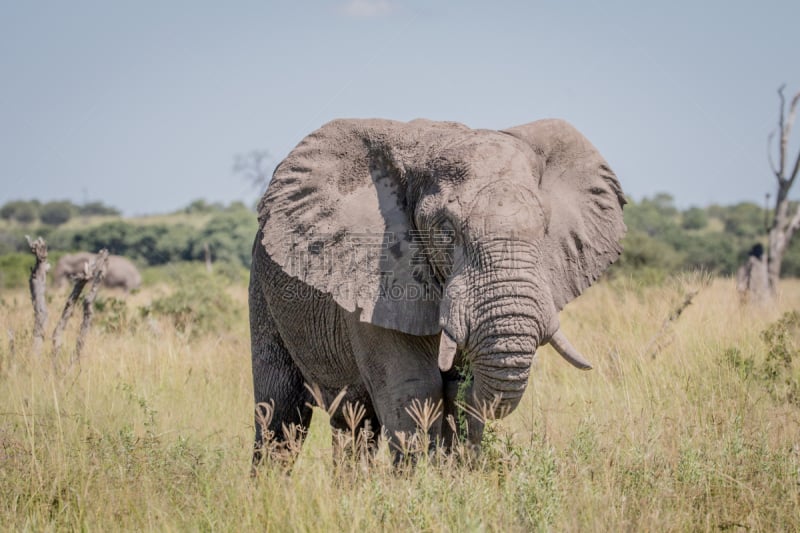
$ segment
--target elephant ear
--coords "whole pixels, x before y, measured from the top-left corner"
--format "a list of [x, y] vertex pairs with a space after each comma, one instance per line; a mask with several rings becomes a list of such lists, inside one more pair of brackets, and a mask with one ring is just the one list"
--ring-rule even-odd
[[554, 305], [559, 310], [589, 287], [622, 252], [620, 241], [627, 231], [623, 219], [622, 208], [626, 201], [616, 176], [594, 146], [570, 124], [561, 120], [547, 119], [508, 129], [504, 132], [519, 138], [532, 148], [539, 160], [541, 171], [539, 187], [550, 210], [550, 221], [547, 232], [547, 249], [553, 251], [545, 261], [552, 280]]
[[[419, 141], [414, 131], [426, 128], [424, 123], [404, 123], [385, 120], [336, 120], [325, 125], [305, 138], [278, 167], [259, 205], [259, 223], [263, 233], [262, 243], [271, 258], [287, 273], [317, 290], [331, 295], [340, 306], [351, 312], [359, 312], [362, 321], [416, 335], [429, 335], [439, 332], [438, 317], [439, 293], [429, 266], [415, 241], [411, 223], [413, 206], [404, 159]], [[311, 298], [310, 294], [288, 294], [291, 298]]]

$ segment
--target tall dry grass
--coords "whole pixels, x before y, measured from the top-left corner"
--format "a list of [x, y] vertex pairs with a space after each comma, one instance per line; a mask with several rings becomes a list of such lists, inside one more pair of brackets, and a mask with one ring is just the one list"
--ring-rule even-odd
[[[243, 314], [233, 327], [215, 335], [175, 330], [167, 320], [153, 318], [129, 320], [114, 333], [92, 332], [81, 363], [65, 375], [55, 375], [48, 357], [32, 360], [27, 354], [33, 317], [24, 291], [1, 294], [0, 313], [0, 524], [2, 530], [101, 530], [341, 531], [384, 530], [451, 531], [643, 531], [800, 531], [800, 400], [792, 395], [791, 380], [800, 381], [800, 362], [792, 350], [792, 326], [769, 347], [759, 335], [785, 312], [800, 308], [800, 281], [785, 281], [777, 309], [739, 308], [732, 280], [720, 279], [705, 287], [702, 278], [688, 277], [656, 288], [623, 281], [599, 284], [562, 312], [562, 327], [596, 367], [592, 372], [578, 372], [547, 347], [540, 350], [525, 398], [513, 415], [489, 426], [483, 455], [473, 467], [422, 458], [412, 472], [394, 473], [382, 446], [372, 466], [333, 467], [330, 434], [323, 411], [317, 408], [306, 444], [291, 474], [267, 466], [254, 482], [249, 476], [253, 412], [244, 286], [232, 290]], [[691, 289], [702, 289], [678, 319], [663, 329], [664, 321]], [[145, 290], [128, 306], [145, 305], [150, 295]], [[769, 366], [783, 341], [783, 364]], [[6, 330], [14, 331], [15, 354], [9, 352]], [[59, 300], [51, 302], [51, 329]]]

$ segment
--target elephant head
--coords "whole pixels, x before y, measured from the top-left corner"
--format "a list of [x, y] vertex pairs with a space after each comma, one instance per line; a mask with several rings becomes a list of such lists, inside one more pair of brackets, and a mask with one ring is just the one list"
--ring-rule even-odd
[[266, 251], [286, 272], [334, 298], [342, 308], [360, 315], [360, 320], [414, 335], [440, 335], [439, 366], [444, 371], [454, 365], [469, 361], [474, 377], [470, 398], [473, 405], [494, 405], [490, 416], [499, 416], [515, 408], [524, 392], [535, 350], [549, 341], [562, 356], [579, 368], [592, 368], [570, 344], [559, 328], [558, 311], [588, 287], [621, 253], [620, 241], [626, 230], [622, 216], [624, 197], [617, 179], [597, 150], [574, 128], [561, 120], [542, 120], [502, 131], [474, 130], [460, 124], [417, 120], [407, 123], [372, 119], [332, 121], [304, 139], [276, 170], [271, 184], [258, 208]]

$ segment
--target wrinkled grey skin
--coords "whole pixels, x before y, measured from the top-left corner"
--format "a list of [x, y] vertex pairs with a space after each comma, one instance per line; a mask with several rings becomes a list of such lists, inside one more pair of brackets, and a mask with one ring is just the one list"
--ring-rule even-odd
[[[127, 292], [139, 287], [141, 283], [141, 276], [134, 264], [126, 258], [118, 255], [109, 255], [107, 269], [103, 284], [107, 288], [120, 288]], [[85, 252], [80, 252], [75, 254], [68, 254], [61, 257], [57, 263], [53, 274], [55, 287], [61, 287], [74, 275], [84, 270], [85, 263], [94, 261], [96, 254]]]
[[[536, 348], [549, 341], [574, 366], [591, 369], [559, 330], [558, 311], [589, 286], [621, 253], [623, 194], [616, 177], [594, 147], [574, 128], [561, 120], [543, 120], [501, 131], [469, 129], [461, 124], [418, 120], [406, 123], [374, 119], [332, 121], [304, 139], [278, 167], [259, 205], [259, 230], [254, 244], [249, 297], [255, 403], [275, 403], [269, 429], [279, 443], [283, 438], [282, 427], [293, 423], [308, 428], [312, 398], [303, 383], [319, 385], [327, 402], [347, 386], [346, 400], [364, 403], [372, 430], [382, 429], [396, 448], [396, 433], [416, 430], [407, 408], [415, 400], [442, 401], [445, 416], [457, 413], [455, 402], [461, 378], [455, 369], [469, 363], [474, 378], [464, 397], [468, 405], [490, 417], [503, 417], [516, 407], [524, 393]], [[450, 445], [453, 432], [441, 416], [430, 430], [432, 441]], [[478, 448], [484, 423], [472, 418], [466, 438]], [[334, 428], [346, 429], [340, 411], [330, 420]], [[264, 439], [256, 422], [256, 450]]]

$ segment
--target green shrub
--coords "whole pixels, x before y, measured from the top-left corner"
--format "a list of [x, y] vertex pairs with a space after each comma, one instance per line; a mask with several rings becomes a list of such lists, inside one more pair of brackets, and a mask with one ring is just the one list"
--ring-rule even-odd
[[765, 213], [763, 207], [751, 202], [743, 202], [726, 208], [722, 217], [726, 233], [739, 237], [750, 239], [754, 239], [763, 234], [765, 227]]
[[130, 330], [136, 325], [136, 321], [130, 315], [126, 301], [112, 296], [108, 297], [98, 295], [94, 302], [95, 322], [98, 328], [107, 333], [119, 333]]
[[708, 224], [708, 215], [704, 209], [696, 207], [691, 207], [683, 212], [681, 224], [684, 230], [700, 230], [705, 228]]
[[120, 216], [121, 212], [117, 209], [106, 205], [98, 201], [90, 202], [78, 207], [79, 214], [83, 216]]
[[797, 336], [800, 331], [800, 313], [796, 311], [791, 311], [783, 314], [781, 318], [761, 332], [761, 338], [767, 346], [767, 351], [762, 370], [763, 379], [766, 384], [771, 395], [776, 401], [787, 402], [800, 408], [800, 370], [795, 363], [800, 362], [800, 351], [797, 344]]
[[142, 308], [142, 314], [145, 318], [150, 315], [160, 316], [168, 318], [179, 332], [197, 335], [204, 333], [214, 333], [229, 328], [241, 315], [242, 310], [236, 304], [226, 291], [226, 283], [221, 277], [204, 273], [199, 276], [180, 279], [176, 290], [170, 295], [155, 299], [150, 305]]
[[[48, 240], [51, 249], [95, 251], [106, 247], [111, 253], [125, 256], [142, 263], [160, 265], [177, 261], [194, 260], [202, 261], [205, 257], [205, 246], [208, 244], [213, 262], [234, 262], [247, 267], [250, 263], [253, 238], [256, 231], [256, 215], [239, 202], [224, 209], [220, 206], [213, 206], [213, 215], [201, 231], [185, 224], [162, 224], [140, 225], [120, 220], [114, 220], [86, 228], [68, 228], [53, 231]], [[204, 203], [191, 212], [203, 212], [208, 206]]]
[[612, 274], [638, 277], [644, 275], [649, 279], [663, 280], [666, 275], [677, 270], [683, 262], [683, 256], [667, 243], [650, 236], [646, 233], [636, 230], [628, 232], [622, 243], [624, 251], [622, 255], [614, 265]]
[[63, 224], [70, 220], [77, 210], [75, 206], [70, 201], [53, 201], [45, 204], [40, 208], [39, 217], [42, 223], [55, 226]]
[[24, 224], [29, 224], [36, 220], [38, 216], [40, 207], [40, 203], [36, 200], [28, 201], [17, 200], [6, 203], [0, 210], [0, 218], [7, 220], [14, 220], [19, 223]]
[[755, 354], [744, 356], [739, 348], [730, 348], [723, 353], [723, 361], [730, 367], [736, 370], [742, 380], [754, 379], [777, 403], [787, 403], [800, 408], [800, 349], [798, 345], [798, 336], [800, 332], [800, 312], [790, 311], [784, 313], [781, 318], [761, 331], [760, 336], [766, 347], [765, 358], [757, 367]]
[[0, 255], [0, 287], [8, 289], [22, 287], [26, 285], [30, 276], [30, 273], [35, 263], [35, 257], [30, 253], [13, 252], [4, 255]]
[[235, 261], [246, 266], [250, 266], [252, 251], [252, 243], [257, 227], [256, 215], [248, 209], [239, 209], [213, 215], [192, 246], [192, 258], [200, 260], [204, 258], [204, 244], [208, 243], [213, 261]]

